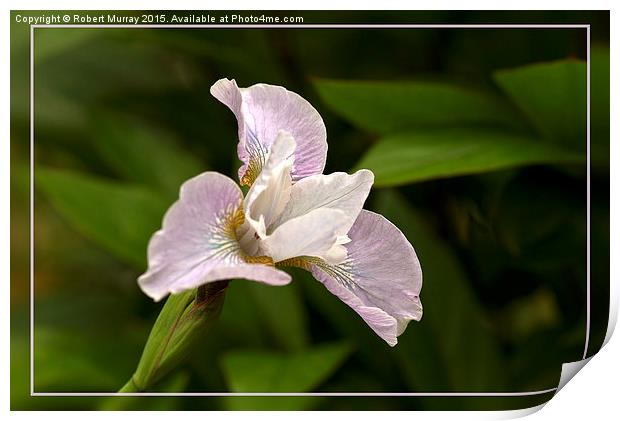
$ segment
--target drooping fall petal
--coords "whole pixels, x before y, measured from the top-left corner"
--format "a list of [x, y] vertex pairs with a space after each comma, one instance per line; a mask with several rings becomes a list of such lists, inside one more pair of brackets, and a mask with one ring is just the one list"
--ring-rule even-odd
[[352, 242], [345, 245], [348, 253], [346, 261], [337, 265], [330, 265], [317, 260], [309, 260], [312, 275], [325, 285], [327, 289], [356, 311], [377, 334], [391, 346], [396, 345], [398, 336], [403, 332], [410, 320], [420, 320], [422, 316], [422, 306], [419, 296], [422, 284], [422, 271], [413, 247], [399, 229], [382, 216], [363, 209], [348, 234]]
[[160, 300], [167, 294], [195, 288], [206, 283], [220, 280], [240, 278], [276, 285], [283, 285], [289, 283], [291, 279], [288, 274], [266, 264], [247, 262], [247, 257], [241, 249], [237, 240], [235, 229], [240, 223], [243, 217], [240, 211], [242, 194], [235, 182], [226, 176], [213, 172], [206, 172], [185, 182], [181, 187], [179, 200], [173, 204], [164, 217], [162, 228], [153, 235], [148, 246], [148, 256], [149, 266], [147, 272], [139, 277], [138, 282], [144, 292], [155, 300]]
[[314, 107], [299, 95], [279, 86], [264, 84], [257, 84], [247, 88], [239, 88], [235, 80], [221, 79], [211, 87], [211, 94], [229, 108], [237, 117], [239, 142], [237, 149], [239, 158], [243, 163], [239, 170], [239, 177], [242, 183], [250, 186], [259, 174], [267, 159], [268, 152], [280, 131], [286, 131], [294, 138], [297, 144], [291, 178], [296, 181], [314, 174], [321, 174], [325, 166], [327, 149], [326, 129], [321, 117]]

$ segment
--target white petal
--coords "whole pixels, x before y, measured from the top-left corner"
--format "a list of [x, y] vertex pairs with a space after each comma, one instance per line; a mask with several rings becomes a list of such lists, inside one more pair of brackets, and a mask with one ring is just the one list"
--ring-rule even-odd
[[338, 239], [338, 228], [346, 222], [347, 216], [344, 212], [336, 209], [316, 209], [306, 214], [290, 220], [278, 227], [260, 243], [262, 250], [276, 262], [295, 257], [306, 256], [326, 257], [331, 256], [332, 250]]
[[336, 243], [328, 250], [320, 256], [328, 263], [336, 265], [343, 262], [347, 257], [348, 253], [346, 247], [343, 245]]
[[289, 200], [292, 182], [291, 178], [292, 156], [295, 150], [295, 141], [287, 132], [280, 132], [277, 138], [271, 147], [268, 159], [260, 174], [251, 187], [244, 201], [245, 215], [248, 222], [261, 238], [266, 237], [266, 229], [278, 216], [282, 212]]
[[420, 320], [422, 316], [422, 307], [419, 296], [422, 285], [422, 271], [413, 247], [399, 229], [382, 216], [363, 209], [349, 233], [351, 240], [346, 246], [348, 254], [346, 261], [337, 265], [329, 265], [317, 260], [310, 264], [313, 276], [323, 283], [330, 292], [337, 296], [359, 314], [373, 330], [391, 346], [397, 345], [397, 336], [402, 334], [410, 320]]
[[164, 217], [162, 228], [153, 235], [148, 245], [148, 270], [137, 281], [144, 292], [155, 300], [159, 300], [169, 293], [174, 293], [193, 288], [209, 282], [227, 279], [241, 278], [253, 280], [273, 285], [283, 285], [291, 281], [289, 275], [268, 265], [247, 263], [237, 241], [234, 229], [239, 213], [242, 197], [242, 193], [234, 181], [218, 173], [206, 172], [185, 182], [181, 188], [179, 200], [173, 204]]
[[338, 172], [327, 175], [315, 175], [303, 179], [294, 184], [291, 190], [289, 202], [272, 226], [276, 227], [289, 220], [309, 213], [316, 209], [336, 209], [345, 213], [346, 217], [338, 230], [339, 235], [346, 236], [361, 210], [374, 181], [374, 176], [371, 171], [363, 169], [351, 175], [343, 172]]

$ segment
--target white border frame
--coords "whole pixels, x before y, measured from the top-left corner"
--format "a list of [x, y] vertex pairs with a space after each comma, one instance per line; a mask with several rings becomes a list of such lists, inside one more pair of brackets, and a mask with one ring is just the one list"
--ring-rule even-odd
[[355, 397], [520, 397], [542, 395], [559, 391], [558, 387], [543, 390], [523, 392], [396, 392], [392, 393], [374, 392], [332, 392], [284, 393], [192, 392], [145, 392], [127, 393], [105, 392], [34, 392], [34, 231], [34, 72], [34, 32], [36, 28], [115, 28], [124, 29], [133, 28], [168, 29], [337, 29], [519, 29], [586, 29], [587, 101], [587, 118], [586, 122], [587, 134], [587, 186], [586, 190], [587, 202], [587, 240], [586, 263], [587, 274], [586, 297], [586, 327], [584, 351], [582, 361], [586, 359], [589, 345], [591, 300], [590, 279], [590, 170], [590, 76], [591, 24], [585, 24], [263, 24], [118, 24], [32, 24], [30, 28], [30, 150], [30, 286], [29, 290], [30, 308], [30, 396], [65, 397], [98, 397], [121, 396], [166, 397], [178, 396], [193, 397], [254, 396], [292, 397], [299, 396], [323, 397], [328, 396]]

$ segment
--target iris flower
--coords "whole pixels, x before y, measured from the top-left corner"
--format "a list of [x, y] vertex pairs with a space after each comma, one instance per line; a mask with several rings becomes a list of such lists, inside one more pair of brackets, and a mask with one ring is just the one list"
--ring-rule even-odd
[[332, 293], [357, 312], [376, 334], [393, 347], [410, 320], [421, 320], [422, 307], [419, 295], [422, 284], [421, 268], [413, 247], [399, 229], [381, 215], [362, 209], [374, 180], [373, 172], [363, 169], [351, 175], [341, 172], [323, 175], [327, 151], [326, 128], [317, 110], [302, 97], [279, 86], [257, 84], [247, 88], [239, 88], [234, 80], [220, 79], [211, 88], [211, 93], [235, 114], [238, 124], [238, 156], [243, 163], [238, 173], [242, 185], [250, 186], [246, 198], [234, 180], [215, 172], [204, 172], [181, 185], [179, 200], [172, 205], [164, 216], [162, 228], [153, 235], [148, 246], [148, 270], [137, 280], [143, 291], [155, 300], [216, 281], [241, 278], [276, 286], [287, 285], [292, 277], [281, 267], [296, 266], [307, 270]]

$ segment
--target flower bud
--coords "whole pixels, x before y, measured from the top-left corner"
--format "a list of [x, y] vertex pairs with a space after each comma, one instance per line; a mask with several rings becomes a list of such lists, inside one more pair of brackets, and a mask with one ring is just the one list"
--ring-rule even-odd
[[157, 381], [179, 364], [187, 355], [198, 338], [205, 334], [218, 318], [223, 305], [226, 288], [229, 281], [219, 281], [204, 285], [195, 290], [187, 291], [169, 296], [154, 325], [147, 341], [137, 368], [130, 380], [119, 392], [121, 393], [145, 391]]

